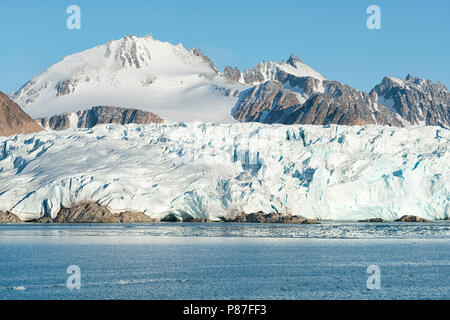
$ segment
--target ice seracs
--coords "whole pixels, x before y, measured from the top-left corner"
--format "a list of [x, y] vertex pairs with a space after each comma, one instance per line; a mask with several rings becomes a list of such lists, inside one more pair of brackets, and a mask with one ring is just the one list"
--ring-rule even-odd
[[450, 182], [449, 129], [429, 126], [407, 128], [395, 128], [380, 126], [323, 126], [244, 124], [196, 123], [133, 125], [100, 125], [90, 129], [74, 129], [0, 138], [0, 211], [11, 212], [26, 221], [48, 215], [53, 218], [60, 210], [85, 201], [94, 201], [111, 208], [112, 212], [138, 211], [158, 220], [171, 214], [182, 219], [191, 218], [215, 220], [242, 212], [289, 213], [310, 218], [346, 220], [359, 220], [377, 217], [391, 221], [405, 215], [416, 215], [430, 220], [448, 218], [450, 206]]

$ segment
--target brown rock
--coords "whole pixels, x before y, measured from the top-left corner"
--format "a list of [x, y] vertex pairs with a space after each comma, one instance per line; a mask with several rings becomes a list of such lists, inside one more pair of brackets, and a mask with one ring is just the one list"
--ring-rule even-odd
[[395, 220], [395, 222], [431, 222], [428, 220], [417, 216], [409, 215], [405, 215], [400, 218]]
[[[364, 125], [371, 124], [390, 125], [402, 127], [403, 125], [394, 112], [382, 105], [378, 104], [374, 98], [347, 85], [334, 81], [326, 80], [322, 82], [316, 79], [309, 77], [298, 78], [287, 75], [278, 75], [279, 81], [269, 81], [242, 92], [236, 105], [233, 110], [233, 117], [242, 122], [259, 122], [266, 123], [326, 125], [334, 124], [343, 125]], [[306, 100], [302, 103], [294, 92], [282, 87], [286, 83], [301, 90]], [[317, 92], [320, 82], [325, 88], [324, 92]], [[372, 111], [377, 108], [376, 112]]]
[[357, 222], [366, 222], [377, 223], [384, 222], [386, 221], [381, 218], [369, 218], [371, 219], [360, 220]]
[[51, 217], [46, 217], [48, 216], [44, 217], [30, 221], [28, 222], [35, 223], [44, 223], [42, 224], [48, 223], [46, 224], [51, 223], [55, 222], [54, 221]]
[[[116, 107], [112, 106], [97, 106], [88, 110], [75, 112], [77, 119], [76, 128], [91, 128], [99, 124], [119, 124], [123, 125], [132, 123], [139, 124], [161, 123], [165, 120], [151, 112], [144, 111], [136, 109]], [[37, 120], [43, 127], [53, 130], [64, 130], [70, 128], [70, 121], [71, 113], [66, 113], [45, 118], [41, 118]]]
[[7, 96], [0, 91], [0, 136], [8, 136], [16, 134], [24, 134], [38, 132], [44, 129], [37, 123], [27, 114], [14, 102]]
[[176, 215], [172, 214], [168, 214], [168, 215], [161, 219], [161, 222], [181, 222], [181, 221]]
[[240, 213], [231, 219], [222, 219], [226, 222], [245, 223], [275, 223], [298, 224], [319, 224], [319, 222], [315, 220], [310, 219], [300, 216], [293, 216], [288, 214], [284, 214], [272, 213], [266, 214], [262, 212], [258, 212], [256, 213], [249, 213], [251, 214]]
[[208, 219], [200, 218], [186, 217], [188, 218], [183, 219], [183, 222], [198, 223], [205, 223], [212, 222]]
[[22, 223], [23, 221], [17, 216], [10, 212], [6, 212], [0, 211], [0, 224], [17, 223]]
[[149, 218], [148, 216], [141, 212], [128, 211], [117, 214], [114, 214], [113, 217], [114, 222], [119, 223], [143, 223], [152, 222], [156, 222], [159, 220]]
[[432, 83], [434, 82], [409, 75], [404, 79], [396, 79], [389, 77], [385, 77], [380, 84], [374, 87], [370, 93], [370, 95], [381, 102], [387, 101], [391, 101], [391, 109], [398, 113], [404, 119], [412, 124], [419, 125], [423, 123], [426, 125], [438, 126], [450, 128], [450, 93], [445, 86], [441, 82]]

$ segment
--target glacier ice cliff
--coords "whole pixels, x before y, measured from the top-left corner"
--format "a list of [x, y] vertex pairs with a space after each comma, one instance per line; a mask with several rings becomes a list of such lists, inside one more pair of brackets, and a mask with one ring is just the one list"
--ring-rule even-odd
[[48, 216], [55, 217], [61, 207], [69, 207], [78, 202], [92, 200], [108, 206], [113, 213], [131, 210], [141, 211], [153, 218], [162, 218], [170, 214], [183, 218], [190, 217], [216, 219], [222, 216], [228, 217], [241, 212], [249, 213], [258, 211], [286, 213], [321, 219], [354, 220], [376, 217], [392, 220], [407, 214], [432, 219], [441, 219], [449, 216], [450, 180], [449, 129], [428, 126], [400, 128], [377, 126], [349, 126], [267, 125], [254, 123], [234, 124], [196, 123], [139, 125], [100, 125], [90, 129], [70, 129], [58, 132], [44, 132], [0, 138], [0, 211], [9, 211], [26, 220]]

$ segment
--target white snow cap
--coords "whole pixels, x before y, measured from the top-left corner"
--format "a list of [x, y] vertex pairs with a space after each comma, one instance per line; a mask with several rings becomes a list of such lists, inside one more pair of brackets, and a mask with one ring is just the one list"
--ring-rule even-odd
[[34, 118], [50, 116], [63, 113], [89, 109], [98, 105], [112, 105], [139, 109], [153, 112], [170, 121], [193, 121], [198, 120], [224, 122], [234, 122], [230, 112], [237, 98], [225, 95], [226, 89], [234, 89], [218, 75], [214, 67], [202, 57], [187, 49], [181, 44], [175, 45], [159, 41], [149, 35], [144, 37], [128, 36], [67, 57], [30, 81], [13, 96], [13, 100]]

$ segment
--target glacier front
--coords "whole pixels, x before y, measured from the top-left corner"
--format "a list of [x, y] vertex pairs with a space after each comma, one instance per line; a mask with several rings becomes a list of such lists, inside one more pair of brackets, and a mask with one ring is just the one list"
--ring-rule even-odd
[[162, 218], [170, 214], [183, 219], [189, 217], [215, 219], [229, 217], [239, 212], [270, 212], [289, 213], [317, 219], [356, 220], [377, 217], [391, 220], [407, 214], [430, 219], [441, 219], [449, 217], [450, 181], [450, 159], [448, 151], [450, 130], [430, 126], [399, 128], [376, 126], [343, 126], [267, 125], [255, 123], [235, 124], [223, 124], [194, 122], [141, 125], [100, 125], [90, 129], [73, 129], [57, 132], [44, 132], [0, 138], [0, 210], [9, 211], [26, 220], [48, 216], [55, 217], [61, 207], [69, 207], [77, 202], [92, 200], [108, 206], [113, 212], [132, 210], [141, 211], [153, 218]]

